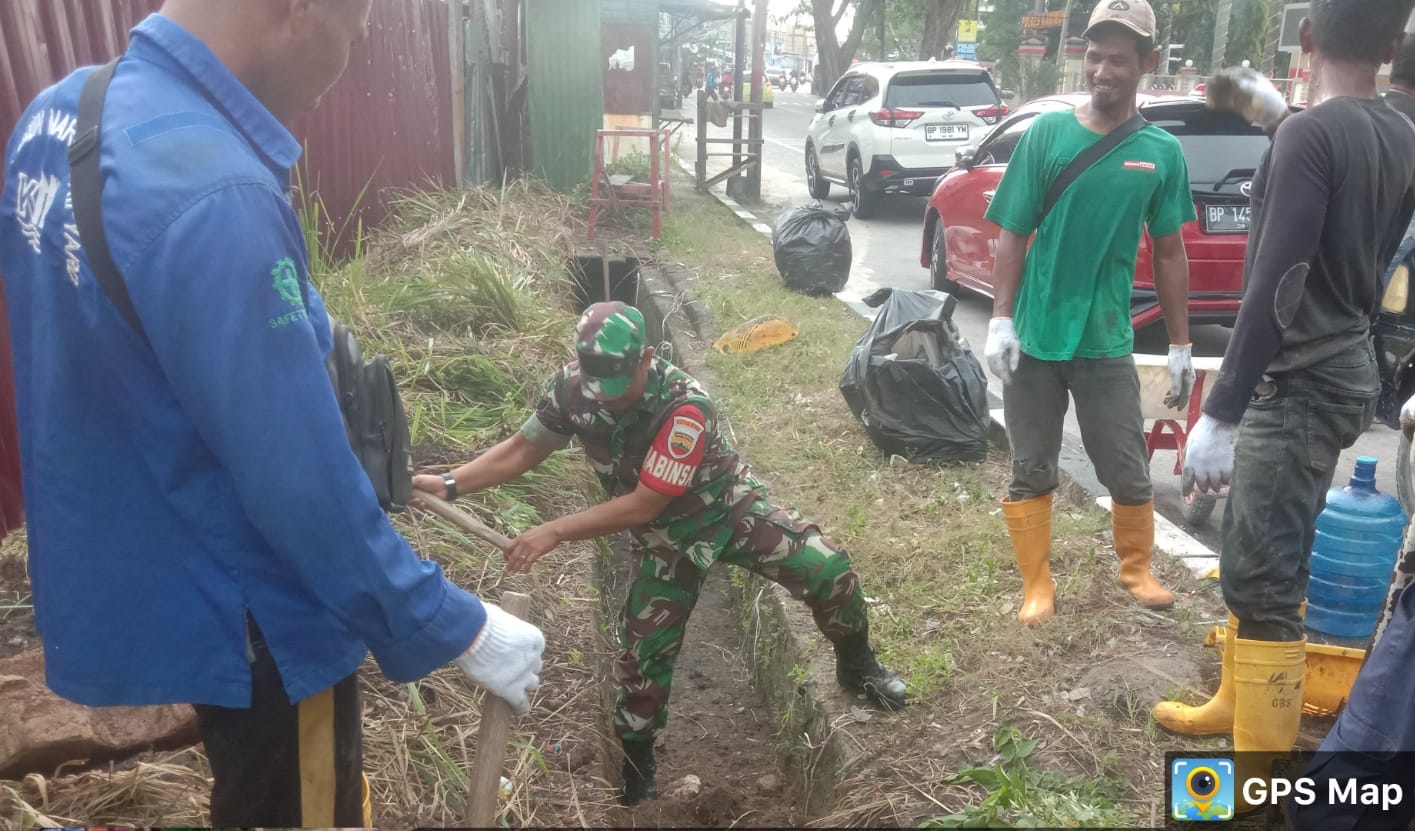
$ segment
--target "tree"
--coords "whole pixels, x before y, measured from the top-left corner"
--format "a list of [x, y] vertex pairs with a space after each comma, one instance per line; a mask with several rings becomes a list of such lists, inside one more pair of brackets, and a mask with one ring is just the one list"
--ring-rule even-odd
[[945, 57], [945, 48], [954, 41], [963, 0], [927, 0], [918, 56], [920, 60]]
[[1017, 51], [1021, 44], [1021, 18], [1032, 9], [1032, 0], [994, 0], [994, 11], [987, 19], [986, 26], [981, 33], [979, 47], [979, 59], [996, 61], [995, 74], [999, 85], [1023, 92], [1023, 84], [1019, 57]]
[[921, 60], [946, 57], [946, 49], [955, 39], [957, 22], [964, 0], [886, 0], [886, 54], [879, 54], [877, 42], [867, 34], [863, 37], [859, 53], [875, 60], [916, 57]]
[[[813, 89], [821, 93], [833, 86], [835, 82], [848, 68], [859, 46], [867, 24], [877, 21], [881, 0], [809, 0], [818, 52], [818, 75]], [[853, 7], [854, 14], [849, 31], [844, 41], [840, 41], [837, 34], [837, 28], [848, 9]]]
[[[1195, 67], [1211, 74], [1221, 67], [1212, 66], [1214, 33], [1217, 23], [1217, 0], [1180, 0], [1173, 10], [1168, 43], [1184, 43], [1183, 58], [1194, 61]], [[1230, 17], [1223, 64], [1236, 65], [1247, 59], [1254, 66], [1262, 65], [1264, 54], [1264, 42], [1270, 6], [1268, 0], [1234, 0]], [[1271, 0], [1279, 12], [1285, 0]]]

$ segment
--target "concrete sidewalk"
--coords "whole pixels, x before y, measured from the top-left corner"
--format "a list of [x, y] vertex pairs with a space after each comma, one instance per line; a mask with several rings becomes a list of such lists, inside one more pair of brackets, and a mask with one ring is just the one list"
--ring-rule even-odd
[[[1218, 554], [1179, 526], [1156, 512], [1156, 549], [1180, 559], [1193, 574], [1201, 578], [1214, 575], [1219, 565]], [[1088, 458], [1083, 454], [1064, 448], [1060, 460], [1064, 482], [1063, 487], [1073, 489], [1074, 496], [1095, 501], [1098, 506], [1109, 511], [1111, 506], [1110, 498], [1099, 482]], [[719, 185], [709, 191], [710, 195], [732, 211], [738, 219], [767, 238], [771, 239], [772, 227], [725, 193], [725, 186]], [[1008, 446], [1000, 399], [989, 391], [991, 423], [990, 438], [994, 444], [1003, 447]], [[841, 301], [858, 314], [869, 319], [871, 310], [857, 303]], [[675, 155], [678, 165], [691, 176], [693, 172], [691, 162]], [[1067, 445], [1080, 446], [1080, 437], [1068, 436]]]

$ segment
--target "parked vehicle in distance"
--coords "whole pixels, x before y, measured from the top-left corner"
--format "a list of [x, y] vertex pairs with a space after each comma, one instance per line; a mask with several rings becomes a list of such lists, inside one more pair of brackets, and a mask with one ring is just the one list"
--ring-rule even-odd
[[[1270, 142], [1264, 132], [1236, 115], [1208, 110], [1203, 101], [1185, 97], [1139, 96], [1140, 112], [1147, 120], [1178, 137], [1186, 159], [1198, 219], [1184, 225], [1182, 232], [1190, 268], [1189, 321], [1232, 326], [1243, 293], [1243, 267], [1249, 228], [1251, 180]], [[983, 217], [1019, 139], [1035, 117], [1042, 112], [1073, 108], [1088, 99], [1084, 94], [1047, 96], [1025, 104], [976, 144], [959, 150], [955, 168], [940, 178], [925, 211], [920, 264], [930, 269], [932, 288], [948, 291], [970, 291], [991, 297], [993, 264], [1000, 228]], [[1162, 318], [1153, 278], [1149, 233], [1143, 235], [1136, 266], [1131, 321], [1137, 330]]]
[[888, 193], [929, 194], [939, 176], [953, 164], [955, 151], [973, 141], [1008, 113], [987, 70], [978, 64], [959, 60], [931, 61], [854, 64], [819, 103], [808, 128], [804, 153], [809, 194], [818, 200], [827, 197], [832, 183], [842, 183], [852, 191], [852, 215], [864, 219], [875, 215], [881, 197]]

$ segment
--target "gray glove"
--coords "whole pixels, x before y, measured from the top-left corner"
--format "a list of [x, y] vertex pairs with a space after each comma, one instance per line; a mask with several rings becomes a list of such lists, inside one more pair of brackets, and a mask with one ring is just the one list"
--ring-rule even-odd
[[475, 683], [508, 703], [517, 714], [523, 715], [530, 711], [529, 695], [538, 688], [545, 642], [542, 633], [537, 627], [506, 612], [496, 605], [485, 603], [486, 622], [470, 648], [455, 660], [456, 665]]

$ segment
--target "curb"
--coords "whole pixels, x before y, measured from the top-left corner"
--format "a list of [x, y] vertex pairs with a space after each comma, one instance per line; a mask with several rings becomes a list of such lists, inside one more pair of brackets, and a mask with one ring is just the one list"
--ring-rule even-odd
[[[1170, 520], [1155, 513], [1155, 549], [1177, 558], [1198, 578], [1210, 577], [1219, 566], [1219, 555]], [[1105, 511], [1110, 512], [1111, 500], [1097, 478], [1090, 462], [1084, 455], [1063, 449], [1060, 461], [1063, 492], [1078, 503], [1092, 502]], [[761, 220], [751, 211], [726, 194], [724, 186], [718, 185], [706, 192], [726, 207], [741, 221], [770, 240], [772, 236], [772, 228]], [[1002, 449], [1009, 447], [1000, 401], [989, 392], [989, 401], [995, 405], [990, 411], [989, 440]], [[675, 154], [674, 158], [679, 167], [690, 175], [694, 175], [694, 171], [681, 156]], [[843, 305], [860, 315], [861, 311], [852, 304], [841, 301]]]

